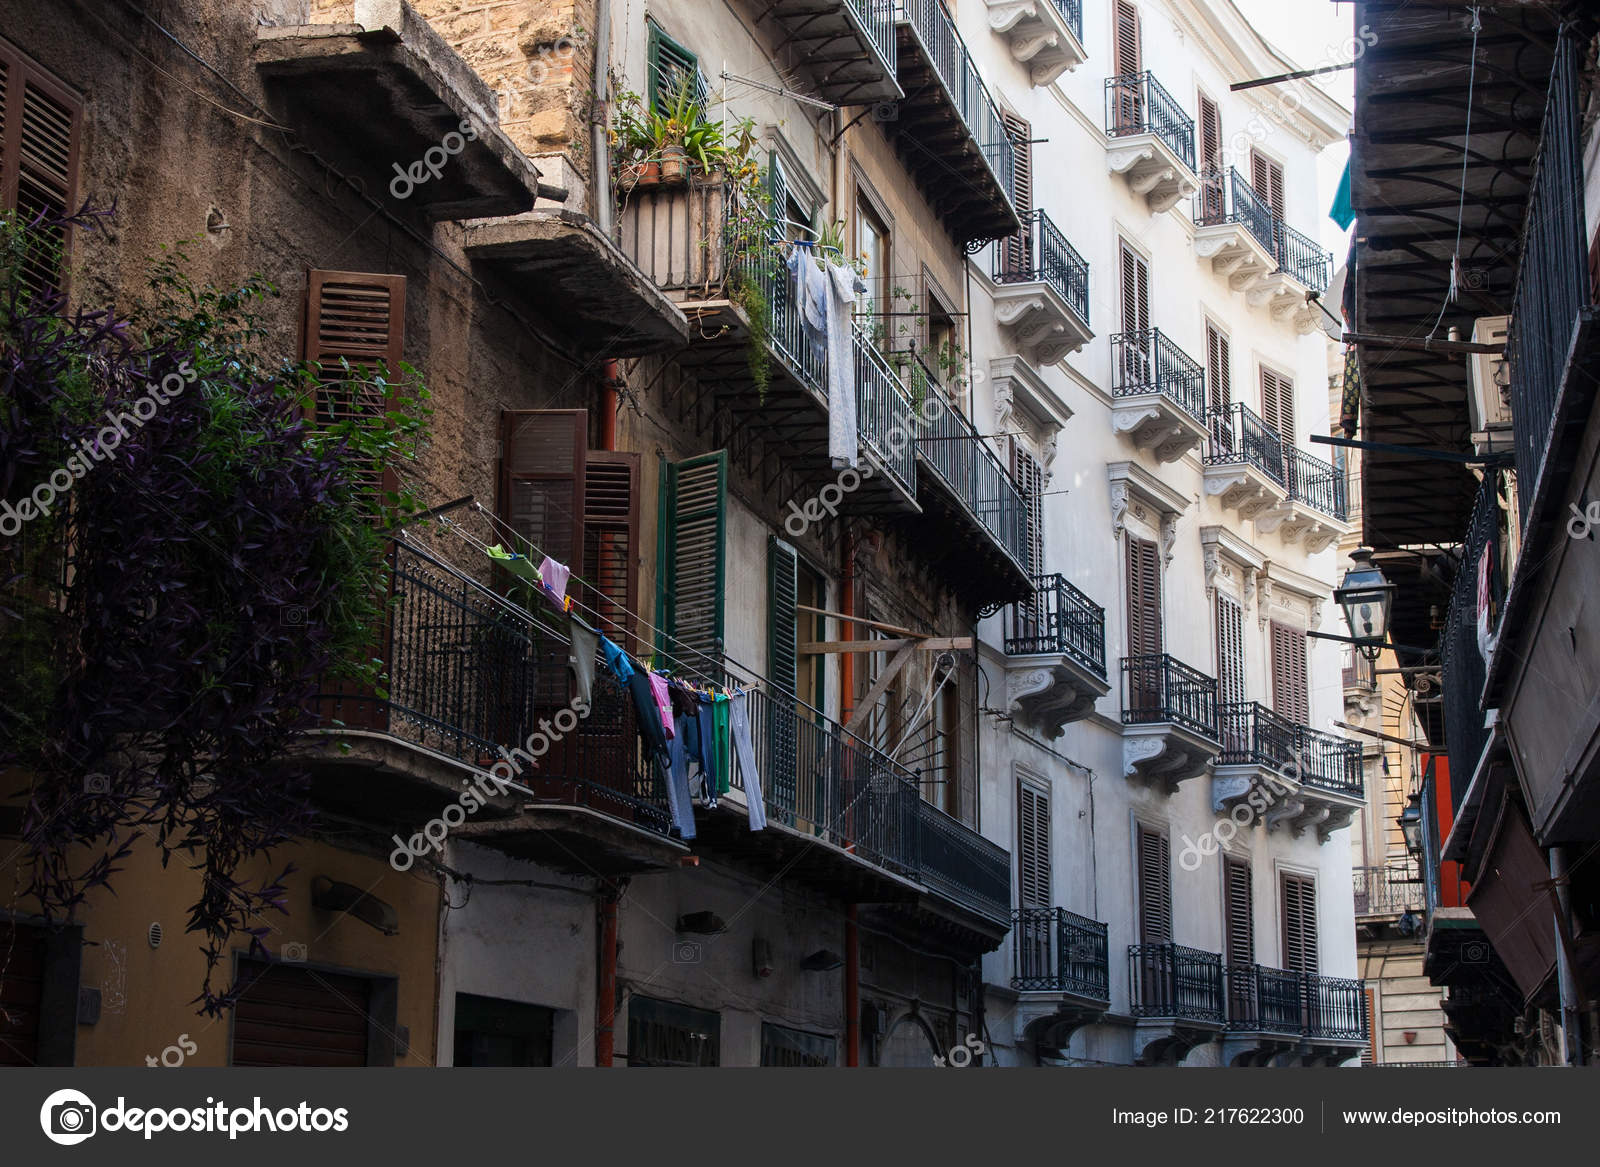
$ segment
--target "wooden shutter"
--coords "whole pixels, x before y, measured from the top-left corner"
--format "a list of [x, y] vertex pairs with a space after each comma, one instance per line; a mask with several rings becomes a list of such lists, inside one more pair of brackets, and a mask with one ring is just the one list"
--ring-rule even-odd
[[1124, 242], [1121, 249], [1122, 266], [1122, 323], [1124, 332], [1146, 332], [1149, 328], [1149, 270], [1146, 260]]
[[1202, 93], [1198, 98], [1200, 129], [1200, 163], [1202, 186], [1202, 215], [1205, 222], [1218, 222], [1226, 212], [1226, 192], [1222, 156], [1222, 132], [1220, 110], [1213, 100]]
[[[6, 42], [0, 40], [0, 209], [16, 211], [21, 220], [30, 221], [37, 217], [57, 218], [77, 208], [77, 195], [82, 106], [76, 94]], [[32, 252], [23, 263], [23, 283], [35, 294], [49, 287], [63, 287], [68, 239], [64, 229], [56, 229], [52, 250]]]
[[243, 960], [239, 967], [239, 983], [244, 987], [234, 1011], [229, 1064], [241, 1066], [359, 1067], [368, 1065], [369, 1018], [374, 986], [369, 979], [290, 965]]
[[1209, 389], [1209, 404], [1214, 411], [1223, 412], [1231, 406], [1231, 355], [1229, 338], [1208, 322], [1207, 327], [1207, 381]]
[[1037, 268], [1036, 259], [1032, 254], [1033, 241], [1029, 220], [1033, 209], [1031, 127], [1027, 121], [1007, 111], [1001, 110], [1001, 117], [1007, 134], [1013, 144], [1015, 159], [1013, 195], [1015, 208], [1024, 225], [1019, 233], [1006, 239], [1004, 253], [1006, 270], [1011, 273], [1031, 273]]
[[797, 630], [798, 624], [798, 557], [793, 547], [776, 537], [770, 537], [768, 553], [769, 579], [768, 608], [768, 675], [777, 690], [790, 695], [796, 694], [798, 678]]
[[1024, 495], [1026, 528], [1025, 537], [1026, 560], [1024, 567], [1030, 574], [1037, 575], [1044, 571], [1043, 537], [1044, 533], [1043, 497], [1045, 484], [1043, 471], [1038, 462], [1013, 439], [1012, 444], [1012, 472], [1018, 486]]
[[1296, 448], [1295, 434], [1293, 381], [1270, 369], [1263, 367], [1260, 372], [1261, 386], [1262, 419], [1268, 429], [1280, 436], [1286, 452]]
[[[637, 634], [635, 613], [638, 609], [638, 560], [640, 552], [640, 510], [641, 456], [636, 453], [609, 451], [586, 451], [582, 510], [580, 514], [584, 550], [581, 571], [582, 581], [574, 591], [589, 609], [599, 631], [626, 648]], [[579, 429], [586, 431], [586, 420]]]
[[585, 544], [583, 521], [587, 480], [587, 410], [509, 411], [502, 411], [502, 448], [499, 517], [532, 545], [532, 552], [526, 547], [507, 547], [534, 556], [548, 556], [569, 567], [581, 564], [580, 553]]
[[1245, 860], [1229, 857], [1224, 859], [1225, 899], [1225, 963], [1231, 966], [1247, 966], [1255, 963], [1253, 920], [1253, 895], [1250, 866]]
[[1364, 1000], [1363, 1005], [1367, 1031], [1367, 1042], [1361, 1053], [1361, 1065], [1368, 1066], [1376, 1064], [1378, 1059], [1377, 1014], [1374, 988], [1364, 987], [1363, 992]]
[[1018, 781], [1018, 834], [1019, 906], [1023, 908], [1047, 908], [1051, 906], [1050, 808], [1048, 793], [1024, 781]]
[[1243, 615], [1241, 605], [1230, 597], [1218, 592], [1216, 599], [1216, 629], [1219, 689], [1219, 701], [1224, 704], [1242, 702], [1247, 699], [1243, 630]]
[[1282, 220], [1286, 217], [1284, 195], [1283, 167], [1278, 163], [1252, 150], [1251, 157], [1251, 186], [1267, 205], [1277, 219]]
[[1137, 827], [1139, 920], [1140, 944], [1153, 944], [1170, 942], [1172, 938], [1172, 914], [1170, 850], [1166, 834], [1139, 823]]
[[1114, 57], [1116, 73], [1122, 77], [1142, 72], [1142, 61], [1139, 12], [1136, 6], [1128, 0], [1116, 0], [1114, 26]]
[[1288, 971], [1316, 974], [1319, 966], [1315, 883], [1312, 877], [1284, 874], [1282, 881], [1283, 967]]
[[665, 635], [664, 652], [690, 670], [715, 676], [723, 649], [724, 623], [727, 454], [725, 450], [666, 465], [663, 522], [665, 565], [660, 621]]
[[1297, 725], [1306, 725], [1309, 721], [1309, 710], [1307, 668], [1307, 637], [1304, 631], [1274, 621], [1271, 626], [1273, 689], [1273, 709]]
[[1160, 597], [1160, 566], [1158, 550], [1154, 542], [1129, 535], [1127, 539], [1128, 592], [1127, 599], [1129, 626], [1128, 654], [1134, 656], [1161, 652], [1163, 639]]
[[708, 86], [699, 68], [697, 55], [666, 35], [658, 26], [651, 24], [648, 51], [649, 81], [649, 95], [652, 107], [661, 112], [669, 111], [674, 107], [679, 85], [687, 83], [693, 86], [695, 100], [703, 104], [708, 94]]

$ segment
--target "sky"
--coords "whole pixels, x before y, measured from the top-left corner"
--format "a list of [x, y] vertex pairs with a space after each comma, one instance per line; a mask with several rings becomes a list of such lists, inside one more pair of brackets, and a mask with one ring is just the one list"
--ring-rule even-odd
[[[1330, 58], [1330, 47], [1347, 46], [1354, 33], [1354, 3], [1327, 0], [1234, 0], [1235, 5], [1267, 41], [1304, 69], [1349, 59], [1348, 50]], [[1326, 217], [1348, 157], [1348, 146], [1338, 141], [1326, 149], [1319, 159], [1319, 184], [1320, 220], [1313, 232], [1341, 263], [1348, 251], [1348, 234]], [[1316, 78], [1316, 84], [1348, 109], [1353, 106], [1353, 70], [1345, 70]], [[1307, 230], [1307, 225], [1297, 225], [1301, 231]]]

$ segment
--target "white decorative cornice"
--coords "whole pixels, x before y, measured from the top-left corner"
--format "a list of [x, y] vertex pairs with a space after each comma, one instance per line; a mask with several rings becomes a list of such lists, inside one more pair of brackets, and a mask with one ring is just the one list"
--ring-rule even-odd
[[[1133, 506], [1148, 507], [1156, 513], [1165, 551], [1170, 555], [1169, 528], [1168, 519], [1174, 521], [1193, 501], [1136, 463], [1123, 461], [1111, 463], [1107, 466], [1110, 491], [1114, 536], [1120, 537], [1124, 530], [1126, 513]], [[1176, 539], [1173, 525], [1171, 538]]]

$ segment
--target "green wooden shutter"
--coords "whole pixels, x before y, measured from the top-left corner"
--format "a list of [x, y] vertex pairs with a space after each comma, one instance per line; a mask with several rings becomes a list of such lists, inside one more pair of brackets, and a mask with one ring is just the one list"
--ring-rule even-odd
[[792, 695], [797, 691], [798, 671], [797, 634], [798, 559], [795, 550], [785, 542], [774, 537], [769, 540], [768, 674], [777, 690]]
[[686, 82], [694, 86], [694, 100], [704, 103], [708, 94], [708, 84], [699, 69], [697, 56], [667, 35], [655, 24], [650, 25], [650, 38], [648, 54], [649, 78], [649, 96], [652, 108], [662, 112], [673, 107], [678, 85]]
[[[770, 152], [767, 175], [770, 204], [769, 217], [775, 221], [785, 220], [788, 216], [788, 183], [779, 154], [775, 150]], [[796, 237], [792, 234], [793, 227], [784, 227], [779, 232], [786, 238]]]
[[660, 611], [664, 643], [660, 646], [664, 654], [688, 671], [715, 676], [719, 668], [723, 648], [726, 569], [726, 495], [728, 464], [727, 452], [722, 450], [665, 466], [661, 537], [663, 541], [664, 565]]

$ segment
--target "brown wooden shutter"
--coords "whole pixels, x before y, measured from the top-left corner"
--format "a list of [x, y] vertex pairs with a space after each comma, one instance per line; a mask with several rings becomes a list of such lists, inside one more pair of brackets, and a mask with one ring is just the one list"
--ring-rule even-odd
[[1139, 823], [1137, 827], [1139, 918], [1140, 944], [1153, 944], [1170, 942], [1172, 938], [1172, 914], [1170, 850], [1166, 834]]
[[1253, 920], [1253, 894], [1250, 865], [1245, 860], [1230, 857], [1224, 859], [1225, 897], [1225, 935], [1226, 963], [1231, 966], [1247, 966], [1255, 963]]
[[1207, 329], [1207, 378], [1209, 390], [1209, 404], [1214, 411], [1225, 411], [1231, 404], [1231, 356], [1229, 338], [1208, 322]]
[[1026, 782], [1018, 781], [1019, 829], [1019, 906], [1026, 908], [1046, 908], [1051, 906], [1050, 812], [1048, 793]]
[[640, 510], [641, 454], [611, 451], [587, 451], [581, 516], [584, 550], [581, 572], [583, 583], [574, 591], [591, 611], [597, 628], [624, 648], [639, 649], [629, 642], [635, 637], [638, 605], [637, 565], [640, 553]]
[[1307, 665], [1307, 637], [1304, 630], [1273, 622], [1271, 629], [1273, 691], [1273, 709], [1297, 725], [1306, 725], [1309, 721], [1309, 707]]
[[[15, 210], [25, 222], [42, 215], [55, 218], [76, 209], [81, 132], [82, 104], [76, 94], [12, 46], [0, 40], [0, 209]], [[36, 253], [25, 259], [23, 276], [26, 286], [35, 293], [48, 286], [64, 286], [68, 239], [65, 232], [58, 229], [54, 242], [60, 256]]]
[[1013, 144], [1015, 159], [1013, 193], [1016, 210], [1024, 225], [1020, 233], [1006, 238], [1004, 255], [1007, 272], [1028, 273], [1036, 269], [1036, 260], [1032, 253], [1032, 235], [1028, 221], [1033, 209], [1031, 164], [1032, 156], [1031, 126], [1027, 121], [1003, 109], [1001, 115], [1007, 134]]
[[1374, 988], [1363, 988], [1364, 1002], [1364, 1010], [1367, 1028], [1367, 1042], [1361, 1053], [1361, 1065], [1368, 1066], [1376, 1064], [1378, 1055], [1377, 1046], [1377, 1017]]
[[1310, 877], [1286, 874], [1282, 878], [1283, 967], [1288, 971], [1315, 974], [1318, 970], [1318, 946], [1315, 881]]
[[1128, 0], [1116, 0], [1114, 26], [1114, 57], [1116, 74], [1124, 76], [1140, 73], [1142, 69], [1142, 61], [1139, 12], [1136, 6]]
[[1216, 103], [1204, 94], [1199, 94], [1200, 126], [1200, 162], [1202, 186], [1202, 214], [1206, 222], [1218, 222], [1226, 212], [1226, 192], [1222, 158], [1222, 132], [1220, 112]]
[[1247, 700], [1242, 607], [1230, 597], [1219, 593], [1216, 598], [1216, 624], [1219, 694], [1219, 701], [1224, 704], [1243, 702]]
[[569, 567], [580, 564], [580, 552], [585, 544], [583, 521], [588, 475], [587, 410], [502, 411], [502, 444], [499, 516], [531, 545], [505, 548], [535, 557], [548, 556]]
[[1039, 463], [1013, 439], [1012, 444], [1012, 470], [1018, 486], [1024, 495], [1026, 520], [1025, 545], [1028, 561], [1023, 565], [1031, 575], [1044, 572], [1043, 522], [1044, 475]]
[[1149, 329], [1149, 278], [1148, 265], [1142, 257], [1124, 242], [1121, 253], [1122, 263], [1122, 320], [1124, 332], [1143, 332]]
[[366, 978], [309, 969], [304, 966], [241, 960], [238, 980], [243, 989], [234, 1010], [229, 1063], [238, 1066], [360, 1067], [368, 1065], [369, 1016], [374, 983]]
[[1251, 185], [1279, 220], [1286, 218], [1284, 196], [1283, 170], [1280, 164], [1252, 150], [1251, 159]]
[[1268, 429], [1279, 435], [1284, 444], [1285, 453], [1296, 448], [1293, 390], [1293, 383], [1290, 379], [1264, 367], [1260, 370], [1261, 388], [1262, 419]]
[[1158, 550], [1154, 542], [1129, 535], [1127, 539], [1128, 592], [1127, 599], [1129, 627], [1128, 655], [1135, 656], [1162, 652], [1163, 635], [1160, 599], [1160, 567]]

